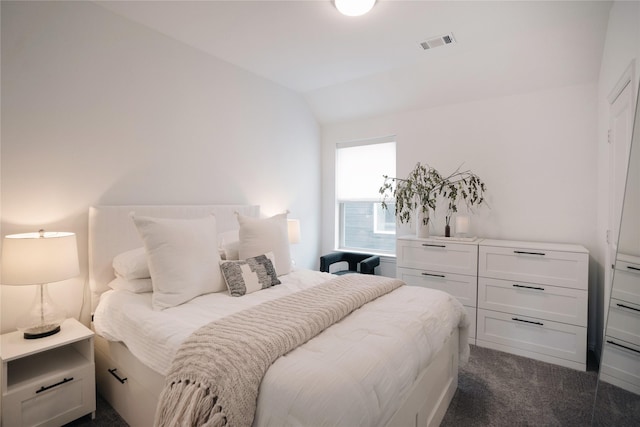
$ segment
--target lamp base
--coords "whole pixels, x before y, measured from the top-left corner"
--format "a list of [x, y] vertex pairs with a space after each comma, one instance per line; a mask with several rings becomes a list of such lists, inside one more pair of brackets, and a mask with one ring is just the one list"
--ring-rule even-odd
[[47, 325], [41, 325], [33, 327], [23, 331], [24, 339], [35, 339], [42, 338], [53, 335], [61, 331], [60, 325], [49, 324]]
[[45, 337], [56, 334], [60, 331], [60, 326], [66, 317], [65, 313], [54, 305], [48, 294], [46, 285], [39, 285], [34, 301], [31, 308], [17, 323], [17, 329], [22, 332], [25, 339], [36, 339]]

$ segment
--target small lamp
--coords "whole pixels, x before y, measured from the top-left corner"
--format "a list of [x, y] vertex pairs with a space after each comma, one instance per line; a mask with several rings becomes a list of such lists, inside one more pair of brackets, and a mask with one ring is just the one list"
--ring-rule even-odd
[[[297, 219], [287, 219], [288, 233], [288, 239], [290, 244], [296, 244], [300, 242], [300, 221]], [[295, 261], [292, 257], [291, 262], [292, 267], [296, 266], [295, 265]]]
[[79, 275], [79, 267], [76, 237], [74, 233], [60, 232], [40, 232], [9, 235], [4, 237], [2, 251], [2, 285], [40, 285], [33, 304], [26, 316], [18, 321], [17, 326], [18, 330], [22, 331], [25, 339], [34, 339], [53, 335], [60, 331], [60, 325], [66, 317], [65, 313], [54, 305], [48, 294], [46, 284], [61, 281]]
[[470, 217], [466, 215], [457, 215], [456, 218], [456, 226], [455, 231], [458, 236], [462, 237], [466, 237], [469, 232], [470, 226]]
[[297, 219], [287, 219], [288, 231], [288, 235], [289, 243], [296, 244], [300, 242], [300, 221]]

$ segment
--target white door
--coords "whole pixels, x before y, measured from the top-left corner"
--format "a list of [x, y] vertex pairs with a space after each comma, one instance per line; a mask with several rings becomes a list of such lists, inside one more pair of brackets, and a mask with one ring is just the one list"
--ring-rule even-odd
[[622, 89], [613, 92], [610, 98], [609, 131], [609, 157], [610, 161], [609, 174], [609, 223], [607, 241], [608, 245], [607, 258], [607, 267], [605, 271], [605, 288], [604, 303], [606, 316], [610, 293], [613, 268], [617, 251], [618, 239], [625, 188], [633, 122], [634, 104], [633, 78], [626, 74], [625, 77], [617, 87]]

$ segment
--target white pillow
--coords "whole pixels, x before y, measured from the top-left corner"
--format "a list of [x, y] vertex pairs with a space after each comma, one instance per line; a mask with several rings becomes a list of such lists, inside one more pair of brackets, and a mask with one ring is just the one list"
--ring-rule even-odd
[[197, 219], [162, 219], [146, 217], [138, 217], [132, 214], [133, 219], [145, 245], [153, 289], [152, 304], [154, 309], [159, 310], [179, 305], [203, 294], [227, 290], [221, 274], [219, 264], [220, 258], [217, 246], [216, 221], [214, 216]]
[[269, 218], [261, 218], [247, 217], [237, 213], [237, 216], [240, 227], [239, 234], [239, 259], [246, 259], [270, 252], [273, 252], [275, 260], [274, 265], [278, 276], [290, 273], [291, 261], [288, 236], [287, 213], [279, 214]]
[[223, 253], [224, 255], [223, 260], [239, 260], [239, 230], [232, 230], [221, 233], [218, 238], [219, 240], [219, 248], [221, 252], [221, 258]]
[[116, 277], [121, 277], [128, 280], [135, 279], [140, 279], [151, 278], [147, 261], [147, 256], [145, 248], [142, 247], [127, 251], [115, 256], [112, 263]]
[[128, 279], [121, 277], [117, 277], [108, 284], [111, 289], [118, 290], [123, 290], [135, 293], [144, 293], [153, 291], [152, 282], [150, 278]]

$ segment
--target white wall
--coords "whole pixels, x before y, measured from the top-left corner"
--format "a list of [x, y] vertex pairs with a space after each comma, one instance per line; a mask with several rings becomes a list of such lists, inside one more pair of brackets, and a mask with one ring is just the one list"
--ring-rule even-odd
[[609, 103], [607, 99], [618, 81], [631, 63], [635, 60], [635, 83], [634, 89], [637, 93], [640, 82], [640, 1], [616, 1], [610, 11], [609, 20], [598, 85], [598, 118], [597, 151], [598, 155], [597, 174], [598, 178], [597, 187], [597, 204], [598, 208], [596, 258], [598, 262], [597, 267], [597, 293], [590, 296], [597, 301], [597, 328], [598, 348], [601, 347], [604, 312], [604, 307], [608, 306], [608, 301], [604, 301], [609, 279], [609, 273], [607, 267], [607, 254], [606, 231], [609, 225], [610, 192], [609, 187], [609, 148], [607, 142], [607, 134], [609, 123]]
[[[70, 315], [78, 317], [82, 305], [81, 290], [86, 280], [88, 207], [95, 204], [180, 204], [241, 203], [260, 204], [264, 215], [290, 209], [290, 217], [301, 219], [302, 242], [291, 249], [298, 267], [317, 267], [320, 219], [320, 146], [318, 125], [303, 99], [293, 92], [123, 18], [90, 2], [2, 2], [2, 116], [1, 179], [2, 235], [40, 229], [73, 231], [78, 235], [82, 276], [55, 287], [52, 298], [65, 306]], [[13, 329], [17, 316], [36, 289], [3, 286], [2, 291], [2, 332]], [[86, 303], [82, 318], [89, 319]]]
[[[365, 120], [323, 126], [323, 223], [322, 252], [333, 249], [335, 216], [333, 199], [334, 149], [336, 141], [364, 139], [396, 134], [398, 143], [398, 175], [405, 174], [418, 161], [426, 162], [444, 172], [451, 171], [461, 162], [479, 174], [488, 184], [491, 210], [481, 210], [473, 220], [476, 234], [483, 237], [578, 243], [585, 245], [591, 254], [589, 340], [590, 348], [600, 349], [603, 324], [604, 293], [606, 254], [606, 232], [609, 222], [609, 157], [607, 135], [609, 107], [607, 97], [631, 62], [636, 61], [636, 91], [640, 84], [640, 1], [616, 1], [611, 8], [599, 79], [594, 85], [569, 87], [384, 116]], [[441, 225], [436, 225], [435, 233], [442, 234]], [[387, 264], [386, 271], [394, 271]]]
[[[443, 173], [452, 172], [461, 164], [477, 173], [487, 183], [487, 198], [490, 209], [480, 209], [472, 219], [472, 233], [481, 237], [533, 241], [577, 243], [583, 245], [593, 253], [596, 247], [596, 175], [597, 161], [596, 139], [597, 93], [595, 84], [565, 87], [390, 115], [367, 120], [323, 126], [323, 252], [333, 248], [334, 212], [333, 192], [334, 151], [336, 142], [395, 134], [397, 143], [397, 174], [404, 177], [417, 161], [429, 164]], [[444, 219], [441, 214], [436, 220], [433, 234], [444, 234]], [[370, 185], [379, 187], [383, 179]]]

